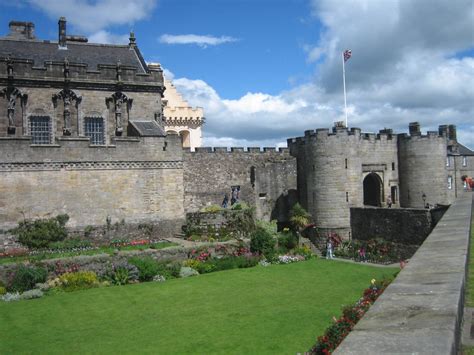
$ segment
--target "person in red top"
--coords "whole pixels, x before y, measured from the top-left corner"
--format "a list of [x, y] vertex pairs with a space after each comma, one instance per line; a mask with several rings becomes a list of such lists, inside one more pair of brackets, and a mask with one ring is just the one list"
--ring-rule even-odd
[[462, 175], [464, 176], [461, 176], [461, 180], [465, 183], [467, 190], [472, 190], [474, 187], [474, 182], [473, 178], [466, 175]]

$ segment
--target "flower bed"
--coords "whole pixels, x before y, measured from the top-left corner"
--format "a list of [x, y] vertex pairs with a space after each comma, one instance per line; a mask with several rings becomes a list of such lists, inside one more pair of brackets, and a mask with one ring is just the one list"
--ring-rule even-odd
[[333, 316], [334, 323], [326, 329], [325, 334], [317, 338], [317, 342], [309, 351], [310, 354], [331, 354], [349, 333], [368, 310], [370, 307], [383, 292], [390, 282], [390, 281], [385, 280], [378, 282], [374, 278], [371, 282], [371, 286], [365, 290], [362, 297], [353, 305], [344, 307], [342, 310], [342, 315], [337, 319]]

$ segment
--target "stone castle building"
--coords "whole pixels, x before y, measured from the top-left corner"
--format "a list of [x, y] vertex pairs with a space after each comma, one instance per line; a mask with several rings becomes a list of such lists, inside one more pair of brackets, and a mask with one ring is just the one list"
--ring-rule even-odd
[[89, 44], [84, 37], [67, 34], [66, 19], [60, 18], [58, 41], [45, 41], [35, 38], [33, 23], [10, 21], [10, 33], [0, 41], [0, 230], [5, 231], [17, 225], [19, 220], [69, 213], [71, 227], [81, 228], [124, 220], [130, 224], [153, 223], [163, 237], [179, 232], [187, 212], [193, 212], [209, 204], [219, 204], [232, 187], [239, 187], [242, 200], [255, 207], [257, 218], [287, 222], [289, 209], [298, 199], [310, 212], [319, 228], [344, 232], [350, 227], [349, 209], [366, 205], [384, 207], [389, 194], [395, 206], [423, 208], [426, 204], [448, 204], [464, 190], [459, 176], [474, 174], [474, 152], [457, 143], [455, 126], [440, 126], [438, 131], [422, 135], [418, 124], [410, 124], [410, 135], [394, 133], [386, 129], [377, 134], [361, 133], [360, 129], [339, 127], [306, 131], [304, 136], [288, 140], [289, 149], [259, 148], [199, 148], [199, 139], [182, 132], [184, 125], [194, 124], [198, 133], [203, 121], [202, 109], [191, 108], [165, 80], [160, 65], [145, 64], [132, 32], [128, 45]]
[[201, 129], [205, 120], [203, 110], [201, 107], [191, 107], [183, 98], [171, 81], [165, 78], [164, 81], [165, 89], [163, 101], [164, 105], [163, 111], [165, 122], [165, 131], [178, 134], [181, 138], [182, 142], [184, 148], [190, 148], [193, 152], [196, 147], [201, 147], [202, 143], [202, 133]]

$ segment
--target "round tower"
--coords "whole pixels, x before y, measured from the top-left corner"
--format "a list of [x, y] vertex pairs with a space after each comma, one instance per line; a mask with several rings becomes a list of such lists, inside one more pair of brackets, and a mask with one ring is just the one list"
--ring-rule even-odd
[[447, 143], [446, 136], [438, 134], [438, 132], [427, 132], [427, 135], [422, 135], [420, 129], [418, 122], [412, 122], [409, 127], [410, 135], [402, 134], [398, 135], [399, 159], [400, 193], [400, 202], [402, 207], [422, 208], [427, 205], [444, 204], [448, 204], [447, 193], [447, 172], [446, 168], [447, 148]]

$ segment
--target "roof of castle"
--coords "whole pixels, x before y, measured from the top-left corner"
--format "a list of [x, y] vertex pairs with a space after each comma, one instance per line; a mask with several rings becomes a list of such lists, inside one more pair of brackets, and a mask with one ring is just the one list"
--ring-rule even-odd
[[0, 57], [10, 57], [13, 59], [25, 59], [34, 60], [34, 67], [44, 67], [45, 61], [63, 61], [67, 58], [70, 63], [75, 63], [86, 64], [89, 70], [97, 70], [99, 65], [116, 65], [120, 60], [121, 66], [126, 66], [135, 67], [139, 73], [147, 73], [147, 66], [136, 46], [122, 45], [96, 44], [76, 42], [67, 42], [67, 49], [63, 49], [59, 47], [57, 42], [49, 41], [27, 40], [19, 40], [4, 37], [0, 39]]
[[458, 144], [459, 154], [461, 155], [470, 156], [474, 156], [474, 151], [473, 151], [465, 146], [459, 143]]

